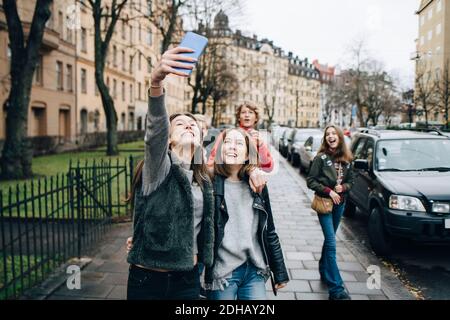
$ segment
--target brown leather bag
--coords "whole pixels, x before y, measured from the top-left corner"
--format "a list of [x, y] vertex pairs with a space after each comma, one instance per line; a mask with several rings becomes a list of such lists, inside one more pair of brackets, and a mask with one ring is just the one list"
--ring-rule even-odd
[[311, 205], [311, 208], [319, 214], [328, 214], [332, 212], [333, 208], [333, 200], [329, 198], [325, 198], [315, 195]]

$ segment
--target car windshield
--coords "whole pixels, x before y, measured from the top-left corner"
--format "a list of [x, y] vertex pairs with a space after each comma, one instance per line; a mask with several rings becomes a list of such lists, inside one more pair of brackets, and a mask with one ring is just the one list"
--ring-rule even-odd
[[442, 139], [406, 139], [402, 140], [398, 140], [380, 141], [377, 146], [375, 167], [380, 171], [450, 171], [450, 139], [446, 140]]
[[304, 142], [311, 136], [311, 132], [309, 131], [297, 131], [295, 137], [294, 136], [294, 141], [299, 142]]

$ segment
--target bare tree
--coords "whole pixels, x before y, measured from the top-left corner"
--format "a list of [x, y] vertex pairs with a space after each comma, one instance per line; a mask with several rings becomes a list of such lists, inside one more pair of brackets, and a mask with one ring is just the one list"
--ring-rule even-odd
[[10, 69], [11, 87], [7, 100], [5, 101], [4, 108], [7, 112], [6, 123], [6, 136], [1, 159], [1, 179], [13, 179], [26, 178], [32, 176], [32, 149], [27, 139], [27, 130], [28, 110], [32, 85], [33, 76], [35, 71], [44, 34], [45, 29], [45, 25], [51, 15], [50, 7], [53, 0], [36, 0], [36, 2], [30, 29], [27, 37], [24, 32], [23, 25], [18, 13], [16, 0], [3, 0], [3, 9], [7, 21], [8, 31], [8, 35], [11, 51], [11, 65]]
[[436, 83], [431, 71], [426, 71], [426, 63], [422, 62], [418, 62], [416, 67], [415, 90], [415, 99], [416, 109], [420, 106], [425, 116], [425, 123], [427, 127], [428, 125], [429, 113], [433, 111], [436, 107], [435, 97], [436, 91]]
[[450, 62], [448, 59], [444, 66], [444, 68], [438, 76], [436, 80], [435, 86], [436, 90], [436, 96], [438, 100], [438, 105], [444, 112], [445, 125], [447, 130], [449, 129], [449, 118], [450, 96]]
[[117, 122], [118, 120], [113, 99], [105, 82], [104, 78], [105, 66], [108, 54], [108, 50], [112, 39], [117, 22], [121, 19], [121, 14], [128, 0], [113, 0], [109, 1], [95, 0], [88, 0], [88, 2], [84, 1], [79, 1], [83, 5], [89, 7], [92, 13], [94, 24], [95, 69], [95, 76], [96, 84], [99, 90], [106, 119], [107, 131], [107, 155], [118, 155]]
[[213, 102], [212, 107], [212, 125], [217, 127], [217, 121], [219, 112], [222, 111], [218, 107], [221, 102], [231, 97], [238, 89], [238, 80], [236, 75], [230, 70], [229, 65], [225, 60], [221, 60], [221, 61], [217, 63], [214, 69], [217, 71], [212, 74], [212, 82], [213, 84], [211, 92], [211, 97]]

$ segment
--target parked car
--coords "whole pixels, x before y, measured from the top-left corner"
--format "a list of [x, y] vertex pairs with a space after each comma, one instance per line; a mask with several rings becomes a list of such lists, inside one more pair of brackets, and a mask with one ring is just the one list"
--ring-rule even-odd
[[368, 233], [371, 246], [376, 253], [382, 255], [388, 255], [392, 253], [392, 245], [395, 238], [399, 237], [422, 242], [450, 242], [450, 138], [446, 136], [426, 133], [407, 131], [383, 131], [364, 133], [358, 133], [352, 146], [354, 156], [355, 183], [349, 194], [345, 215], [350, 216], [355, 214], [356, 207], [369, 214], [368, 225]]
[[280, 153], [282, 156], [287, 157], [288, 145], [288, 143], [292, 133], [295, 130], [292, 128], [287, 128], [283, 133], [280, 139], [279, 147]]
[[321, 129], [305, 128], [296, 128], [292, 133], [290, 139], [288, 139], [287, 160], [292, 162], [294, 166], [298, 166], [298, 161], [299, 149], [312, 134], [317, 133], [321, 133]]
[[285, 131], [289, 128], [285, 127], [278, 126], [278, 127], [273, 128], [271, 135], [272, 135], [272, 142], [275, 146], [275, 143], [279, 143], [280, 141], [280, 139]]
[[323, 134], [316, 134], [309, 137], [306, 141], [303, 146], [300, 147], [298, 158], [299, 168], [301, 174], [303, 172], [308, 173], [311, 165], [322, 143], [323, 138]]

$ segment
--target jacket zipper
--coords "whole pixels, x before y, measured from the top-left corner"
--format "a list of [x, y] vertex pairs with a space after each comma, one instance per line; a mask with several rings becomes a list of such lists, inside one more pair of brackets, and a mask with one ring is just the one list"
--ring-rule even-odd
[[264, 230], [267, 228], [268, 214], [267, 212], [262, 206], [255, 204], [255, 208], [260, 210], [264, 212], [266, 216], [265, 218], [265, 222], [262, 229], [261, 239], [263, 248], [263, 252], [266, 260], [266, 267], [270, 270], [269, 260], [268, 259], [265, 246], [264, 239]]

